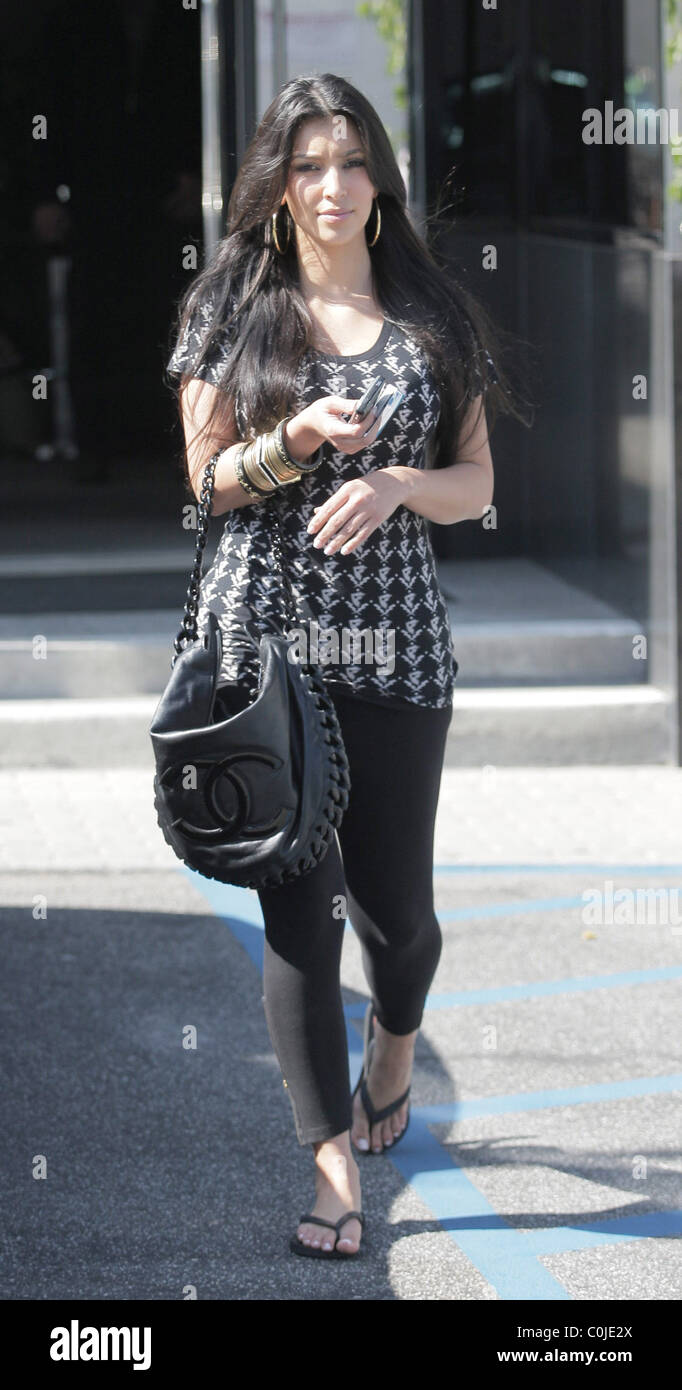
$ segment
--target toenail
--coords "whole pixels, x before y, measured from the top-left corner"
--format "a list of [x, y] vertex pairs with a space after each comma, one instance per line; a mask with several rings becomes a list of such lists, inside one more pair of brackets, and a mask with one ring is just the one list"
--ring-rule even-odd
[[373, 1151], [376, 1153], [380, 1153], [383, 1146], [376, 1144], [373, 1147]]
[[323, 1247], [323, 1249], [328, 1250], [326, 1251], [331, 1250], [332, 1247], [330, 1242], [324, 1242]]
[[360, 1138], [357, 1142], [357, 1147], [361, 1150], [368, 1150], [369, 1146], [368, 1140], [364, 1138]]

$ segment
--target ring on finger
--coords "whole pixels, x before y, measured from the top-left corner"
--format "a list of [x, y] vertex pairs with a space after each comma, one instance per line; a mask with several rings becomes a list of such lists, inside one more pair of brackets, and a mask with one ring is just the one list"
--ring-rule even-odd
[[338, 541], [344, 542], [352, 537], [358, 527], [352, 523], [348, 523], [344, 526], [339, 528], [329, 539], [325, 544], [325, 549]]
[[325, 550], [339, 540], [344, 542], [352, 538], [355, 533], [363, 523], [357, 518], [352, 518], [338, 529], [325, 545]]
[[335, 539], [344, 534], [350, 531], [351, 533], [362, 523], [360, 518], [354, 515], [339, 526], [334, 534], [330, 539], [330, 541]]
[[369, 534], [371, 534], [371, 525], [369, 530], [365, 530], [369, 523], [362, 523], [355, 534], [345, 540], [340, 553], [345, 553], [348, 545], [360, 539], [366, 539]]

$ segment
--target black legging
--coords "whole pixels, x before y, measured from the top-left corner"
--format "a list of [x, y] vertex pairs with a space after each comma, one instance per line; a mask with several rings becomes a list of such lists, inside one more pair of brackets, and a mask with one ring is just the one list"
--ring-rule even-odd
[[379, 1022], [392, 1033], [407, 1034], [420, 1027], [424, 1002], [440, 958], [442, 938], [433, 903], [433, 835], [446, 738], [453, 709], [384, 707], [331, 689], [348, 756], [351, 781], [350, 805], [324, 859], [314, 870], [284, 886], [258, 891], [265, 924], [263, 1003], [270, 1036], [292, 1103], [298, 1139], [302, 1145], [333, 1137], [351, 1128], [352, 1114], [346, 1031], [340, 985], [340, 964], [345, 918], [344, 895], [352, 925], [361, 942], [364, 967]]

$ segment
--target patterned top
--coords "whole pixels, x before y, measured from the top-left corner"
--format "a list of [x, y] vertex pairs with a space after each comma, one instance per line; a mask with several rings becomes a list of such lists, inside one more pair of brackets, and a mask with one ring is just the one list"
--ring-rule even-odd
[[[333, 394], [358, 398], [378, 372], [405, 392], [403, 401], [373, 446], [352, 455], [336, 451], [328, 441], [323, 444], [321, 466], [298, 482], [279, 488], [267, 501], [250, 503], [228, 512], [215, 558], [202, 581], [197, 624], [202, 632], [208, 608], [216, 613], [224, 636], [221, 682], [245, 682], [256, 695], [260, 663], [243, 646], [235, 650], [234, 639], [239, 635], [239, 610], [245, 603], [255, 616], [268, 615], [283, 624], [282, 594], [272, 557], [272, 506], [278, 507], [285, 557], [295, 600], [299, 658], [320, 662], [328, 686], [361, 698], [400, 706], [449, 707], [458, 667], [454, 656], [448, 610], [438, 582], [427, 520], [402, 504], [352, 553], [326, 556], [306, 530], [315, 506], [324, 502], [343, 482], [393, 464], [423, 469], [427, 442], [438, 421], [440, 405], [436, 383], [418, 342], [386, 318], [373, 348], [352, 355], [330, 354], [309, 348], [299, 364], [296, 378], [297, 412], [322, 395]], [[198, 355], [211, 319], [211, 304], [196, 306], [182, 342], [177, 342], [167, 372], [179, 374]], [[227, 350], [225, 338], [195, 373], [218, 387]]]

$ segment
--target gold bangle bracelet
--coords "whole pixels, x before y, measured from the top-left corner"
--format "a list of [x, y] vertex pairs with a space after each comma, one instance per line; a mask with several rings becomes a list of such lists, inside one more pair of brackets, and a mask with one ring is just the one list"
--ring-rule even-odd
[[298, 469], [283, 458], [276, 446], [276, 442], [272, 433], [264, 435], [263, 448], [265, 460], [272, 471], [278, 478], [281, 483], [297, 480], [300, 476]]
[[320, 465], [323, 460], [322, 447], [321, 444], [311, 457], [313, 461], [294, 460], [288, 449], [283, 436], [284, 427], [293, 417], [288, 414], [278, 425], [275, 430], [275, 442], [281, 457], [290, 461], [290, 465], [296, 469], [299, 478], [315, 471]]
[[243, 445], [242, 447], [234, 458], [234, 463], [235, 473], [238, 481], [242, 487], [250, 496], [256, 500], [262, 500], [270, 494], [252, 484], [246, 476], [243, 465], [243, 458], [246, 451], [247, 445]]
[[286, 419], [272, 431], [261, 434], [246, 444], [239, 456], [240, 469], [238, 474], [240, 482], [244, 479], [253, 495], [261, 498], [271, 494], [278, 488], [300, 480], [302, 474], [298, 463], [289, 453], [282, 441], [282, 432]]
[[292, 467], [297, 468], [298, 462], [290, 453], [284, 441], [283, 433], [285, 425], [294, 417], [288, 415], [279, 422], [274, 432], [275, 446], [282, 457], [283, 461], [288, 462]]
[[251, 475], [257, 483], [263, 475], [276, 487], [298, 480], [299, 474], [283, 464], [273, 447], [270, 435], [262, 434], [254, 442], [254, 452], [252, 461], [247, 457], [246, 463], [248, 472], [251, 467]]
[[256, 452], [257, 469], [272, 481], [274, 487], [277, 488], [282, 481], [266, 456], [265, 448], [267, 435], [261, 434], [257, 439], [256, 444], [257, 454]]
[[268, 494], [276, 490], [277, 482], [261, 468], [258, 449], [259, 439], [249, 443], [243, 457], [243, 466], [245, 474], [254, 487], [259, 487]]
[[264, 434], [261, 438], [261, 461], [272, 473], [277, 480], [278, 484], [284, 481], [284, 470], [282, 469], [280, 461], [271, 446], [270, 437]]

